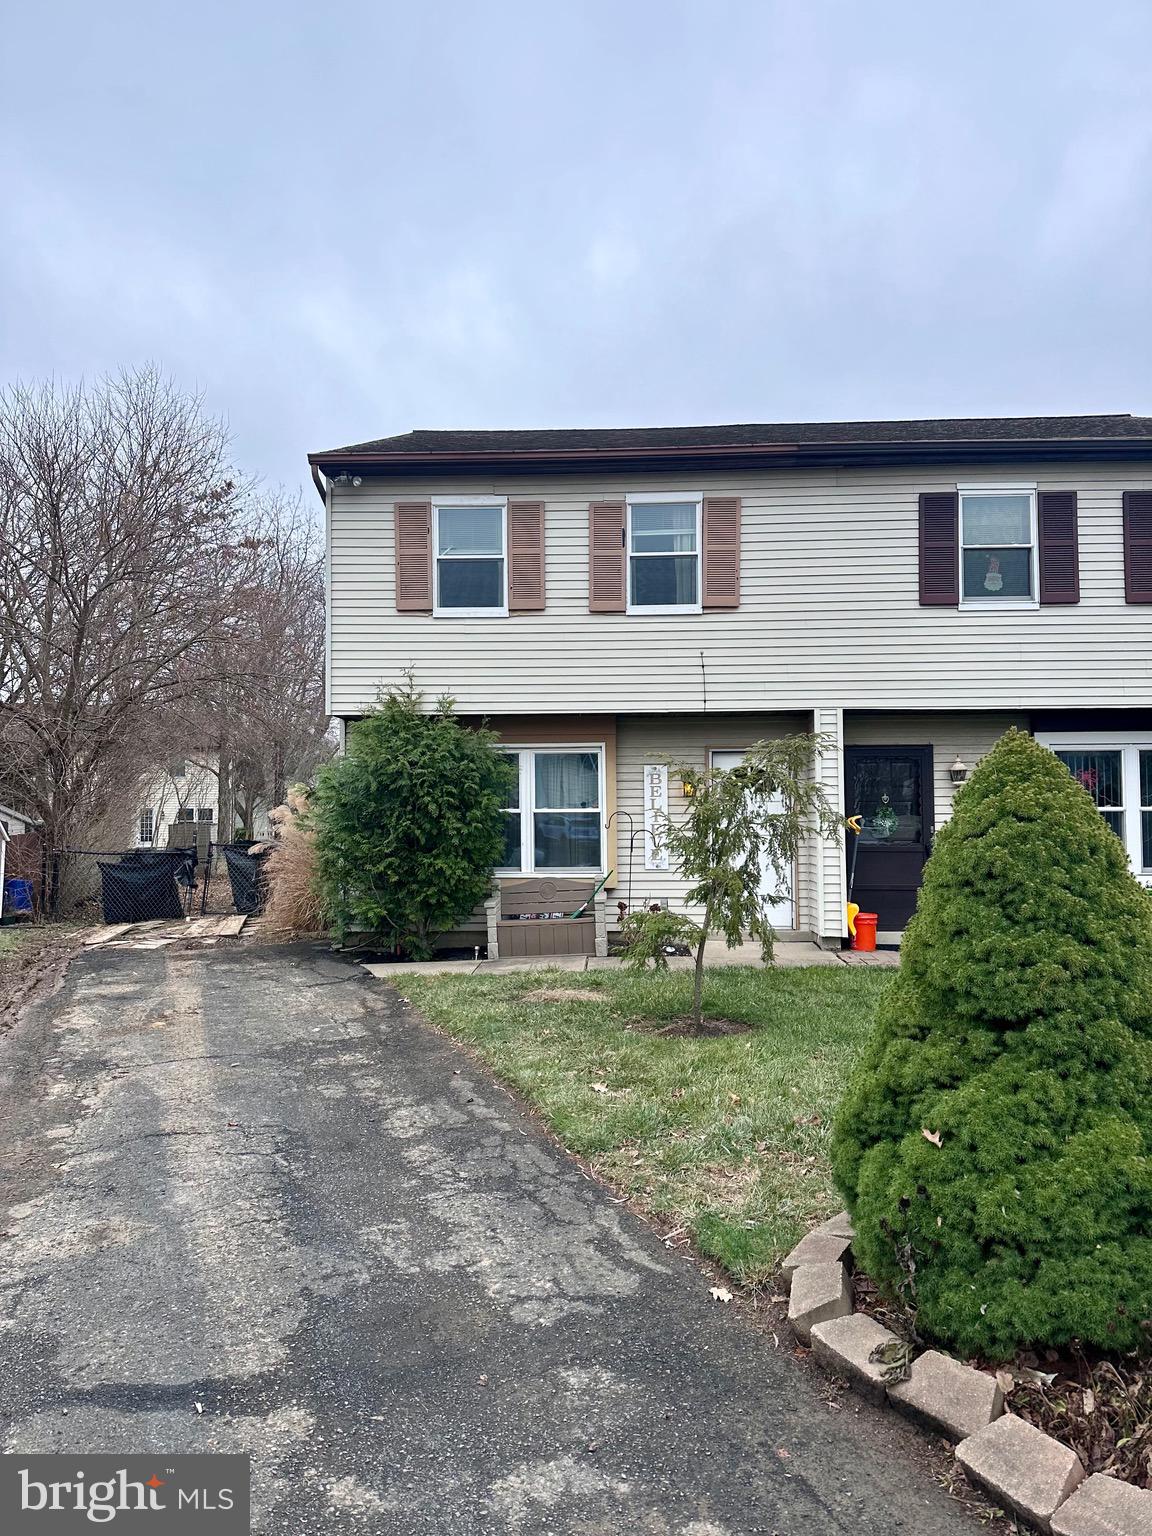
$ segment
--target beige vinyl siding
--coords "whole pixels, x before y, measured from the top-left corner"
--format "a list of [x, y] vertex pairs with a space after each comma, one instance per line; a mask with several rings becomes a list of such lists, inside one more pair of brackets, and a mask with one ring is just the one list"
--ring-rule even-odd
[[[812, 713], [809, 714], [669, 715], [656, 718], [640, 716], [620, 717], [617, 722], [617, 772], [618, 834], [614, 841], [616, 877], [609, 889], [612, 903], [628, 896], [628, 840], [633, 828], [636, 834], [632, 862], [632, 908], [641, 908], [648, 902], [666, 900], [673, 910], [695, 912], [683, 901], [687, 885], [673, 870], [659, 871], [644, 868], [644, 842], [643, 767], [650, 762], [679, 762], [705, 767], [712, 749], [742, 749], [758, 741], [812, 730]], [[812, 880], [804, 864], [816, 858], [814, 849], [802, 862], [795, 885], [798, 928], [813, 928]], [[671, 817], [682, 816], [687, 805], [678, 779], [670, 773], [668, 807]], [[631, 828], [625, 812], [634, 818]], [[610, 909], [610, 923], [616, 914]]]
[[[615, 872], [607, 888], [609, 927], [616, 926], [616, 901], [628, 898], [629, 838], [635, 831], [631, 885], [633, 909], [664, 900], [676, 911], [693, 911], [683, 901], [688, 885], [674, 870], [658, 871], [644, 868], [644, 839], [643, 766], [653, 762], [685, 762], [704, 768], [713, 749], [743, 749], [755, 742], [813, 729], [811, 713], [786, 714], [633, 716], [616, 718], [611, 729], [601, 720], [602, 736], [589, 733], [580, 739], [607, 741], [610, 761], [606, 760], [606, 781], [613, 786], [616, 816], [606, 840], [608, 867]], [[550, 742], [576, 739], [588, 724], [500, 720], [491, 722], [509, 740]], [[815, 843], [802, 853], [795, 883], [796, 923], [801, 931], [815, 930], [814, 881], [812, 870], [819, 855]], [[441, 942], [446, 945], [483, 943], [484, 913], [479, 908], [461, 928]], [[669, 814], [682, 815], [687, 805], [674, 774], [669, 774]]]
[[[615, 902], [628, 896], [628, 836], [636, 830], [632, 867], [632, 906], [640, 909], [646, 902], [666, 900], [674, 910], [694, 912], [684, 901], [687, 884], [673, 872], [644, 869], [643, 766], [652, 762], [688, 762], [703, 768], [712, 749], [741, 749], [756, 741], [816, 729], [846, 745], [927, 746], [933, 749], [934, 826], [937, 830], [950, 817], [954, 791], [949, 771], [958, 754], [971, 770], [1011, 725], [1027, 728], [1027, 715], [1015, 712], [892, 712], [864, 714], [817, 706], [813, 712], [645, 716], [626, 716], [615, 719], [615, 777], [616, 822], [606, 845], [609, 865], [616, 871], [608, 887], [610, 927], [616, 924]], [[808, 842], [801, 850], [794, 885], [796, 929], [834, 943], [844, 936], [845, 868], [843, 842], [831, 839]], [[499, 720], [491, 722], [511, 741], [614, 740], [609, 720]], [[831, 803], [843, 808], [843, 753], [824, 757], [820, 773]], [[479, 908], [461, 929], [442, 940], [443, 944], [483, 944], [486, 918]], [[669, 812], [683, 814], [686, 804], [674, 774], [669, 777]]]
[[845, 745], [894, 746], [930, 746], [933, 750], [934, 829], [938, 829], [950, 818], [955, 788], [949, 770], [959, 756], [971, 772], [1004, 732], [1014, 726], [1028, 730], [1028, 717], [1022, 713], [999, 713], [975, 712], [946, 714], [936, 713], [846, 714], [844, 732]]
[[[1152, 704], [1152, 629], [1144, 609], [1124, 604], [1121, 492], [1152, 487], [1152, 465], [1002, 465], [981, 467], [757, 471], [739, 475], [461, 479], [428, 482], [378, 481], [331, 489], [330, 658], [333, 711], [347, 716], [369, 708], [379, 685], [396, 681], [408, 665], [430, 697], [449, 690], [463, 713], [654, 713], [712, 711], [768, 711], [833, 706], [877, 709], [1130, 707]], [[917, 599], [918, 493], [977, 482], [1035, 481], [1041, 489], [1075, 489], [1079, 494], [1081, 603], [1073, 606], [1011, 612], [920, 608]], [[743, 504], [741, 606], [736, 610], [652, 616], [588, 612], [588, 503], [653, 490], [740, 495]], [[449, 619], [395, 611], [392, 503], [468, 491], [545, 500], [547, 609], [504, 619]]]

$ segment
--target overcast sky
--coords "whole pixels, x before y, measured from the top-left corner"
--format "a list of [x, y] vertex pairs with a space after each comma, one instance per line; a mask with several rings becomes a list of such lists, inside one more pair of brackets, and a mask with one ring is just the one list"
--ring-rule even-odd
[[797, 0], [456, 0], [158, 4], [153, 0], [8, 6], [3, 38], [0, 282], [0, 373], [5, 379], [86, 375], [154, 360], [230, 420], [238, 463], [272, 483], [301, 484], [305, 451], [421, 427], [589, 425], [1152, 410], [1152, 4], [1147, 0], [965, 0], [964, 4]]

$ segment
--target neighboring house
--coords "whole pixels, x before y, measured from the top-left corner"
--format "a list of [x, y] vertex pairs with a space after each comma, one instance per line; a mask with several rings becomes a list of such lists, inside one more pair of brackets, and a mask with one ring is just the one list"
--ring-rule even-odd
[[[136, 820], [135, 837], [137, 846], [167, 847], [171, 839], [170, 828], [175, 824], [194, 824], [203, 841], [231, 841], [233, 828], [221, 828], [218, 759], [214, 754], [201, 754], [198, 758], [174, 760], [143, 775], [140, 786], [140, 802]], [[268, 806], [257, 802], [250, 835], [259, 838], [269, 836]]]
[[[610, 872], [612, 900], [630, 897], [682, 905], [683, 886], [650, 836], [656, 809], [685, 804], [669, 761], [730, 765], [756, 739], [817, 729], [833, 742], [819, 770], [832, 800], [864, 818], [853, 895], [893, 937], [910, 916], [933, 833], [949, 815], [955, 787], [1011, 724], [1029, 729], [1063, 756], [1124, 842], [1138, 876], [1152, 878], [1152, 417], [1103, 416], [576, 431], [416, 432], [310, 456], [327, 507], [329, 552], [328, 707], [347, 724], [370, 708], [379, 685], [398, 683], [408, 667], [430, 698], [448, 691], [465, 717], [486, 717], [520, 761], [519, 791], [508, 808], [507, 874]], [[834, 945], [845, 935], [846, 850], [829, 840], [806, 846], [775, 923]]]

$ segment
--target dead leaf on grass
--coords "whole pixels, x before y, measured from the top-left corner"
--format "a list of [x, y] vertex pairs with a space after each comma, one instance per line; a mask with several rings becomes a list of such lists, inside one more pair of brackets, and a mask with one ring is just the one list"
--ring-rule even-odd
[[604, 1094], [609, 1091], [607, 1083], [592, 1083], [590, 1086], [592, 1090], [597, 1093]]
[[920, 1134], [928, 1141], [938, 1148], [942, 1146], [942, 1133], [938, 1131], [933, 1131], [923, 1127]]

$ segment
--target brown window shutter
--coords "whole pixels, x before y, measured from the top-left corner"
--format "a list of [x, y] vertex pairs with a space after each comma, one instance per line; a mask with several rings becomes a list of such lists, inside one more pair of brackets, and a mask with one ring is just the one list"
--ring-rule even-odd
[[1123, 523], [1125, 582], [1125, 598], [1128, 603], [1152, 603], [1152, 490], [1123, 492]]
[[508, 511], [509, 611], [532, 611], [545, 609], [544, 506], [543, 501], [509, 501]]
[[1078, 533], [1077, 493], [1073, 491], [1039, 492], [1038, 499], [1039, 576], [1041, 605], [1079, 603]]
[[919, 603], [923, 606], [957, 606], [959, 602], [959, 498], [956, 492], [922, 493], [919, 498]]
[[741, 499], [737, 497], [705, 497], [703, 505], [703, 560], [702, 605], [705, 609], [738, 607], [740, 600]]
[[431, 612], [433, 608], [431, 506], [430, 502], [397, 502], [394, 507], [395, 540], [396, 610], [401, 611]]
[[625, 504], [621, 501], [592, 502], [589, 507], [589, 610], [593, 612], [622, 612], [626, 610], [625, 528]]

